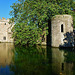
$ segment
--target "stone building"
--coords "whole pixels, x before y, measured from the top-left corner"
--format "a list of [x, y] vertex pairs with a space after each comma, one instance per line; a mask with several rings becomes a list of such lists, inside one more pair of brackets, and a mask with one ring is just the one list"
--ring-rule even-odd
[[54, 47], [73, 47], [74, 46], [74, 42], [73, 33], [74, 35], [73, 30], [73, 19], [71, 15], [57, 15], [53, 17], [52, 16], [51, 27], [51, 46]]
[[11, 30], [13, 26], [14, 25], [9, 24], [9, 19], [5, 20], [7, 19], [4, 18], [0, 19], [0, 42], [13, 42], [12, 34]]

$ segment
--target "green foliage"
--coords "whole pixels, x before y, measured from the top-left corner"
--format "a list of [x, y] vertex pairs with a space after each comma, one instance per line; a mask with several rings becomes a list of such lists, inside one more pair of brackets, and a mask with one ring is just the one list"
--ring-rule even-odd
[[22, 47], [15, 47], [15, 54], [14, 61], [14, 65], [12, 65], [10, 66], [11, 70], [12, 71], [16, 74], [14, 75], [47, 75], [45, 74], [51, 75], [51, 64], [48, 63], [48, 58], [47, 60], [45, 53], [46, 55], [45, 51], [46, 53], [45, 49], [44, 49], [40, 47], [40, 49], [38, 49], [34, 47], [29, 47], [31, 48], [27, 47], [28, 48]]
[[[74, 4], [73, 0], [68, 0], [70, 1], [66, 0], [18, 0], [18, 2], [12, 4], [14, 5], [11, 6], [13, 10], [10, 12], [10, 15], [12, 15], [14, 19], [10, 19], [15, 22], [15, 25], [13, 29], [12, 28], [13, 34], [14, 39], [15, 37], [16, 44], [26, 45], [27, 44], [31, 44], [33, 45], [37, 43], [37, 39], [38, 41], [40, 37], [39, 35], [43, 36], [44, 35], [44, 36], [48, 34], [48, 30], [47, 26], [48, 28], [48, 24], [49, 20], [53, 17], [52, 16], [60, 14], [71, 14], [71, 16], [74, 12], [71, 10], [74, 9]], [[41, 33], [44, 33], [45, 30], [47, 32], [44, 34]]]
[[73, 12], [72, 14], [73, 18], [73, 25], [75, 29], [75, 0], [72, 4]]
[[[37, 25], [31, 26], [27, 25], [29, 26], [25, 25], [25, 23], [16, 23], [13, 29], [12, 29], [14, 33], [13, 34], [14, 39], [15, 38], [15, 44], [26, 45], [33, 45], [37, 43], [37, 38], [39, 41], [40, 37], [39, 39], [40, 36], [39, 33], [40, 35], [39, 31], [41, 32], [41, 30], [40, 29], [35, 26]], [[16, 32], [15, 33], [15, 31], [16, 31]], [[39, 30], [38, 30], [38, 29], [39, 29]], [[15, 37], [14, 37], [14, 36], [15, 36]]]

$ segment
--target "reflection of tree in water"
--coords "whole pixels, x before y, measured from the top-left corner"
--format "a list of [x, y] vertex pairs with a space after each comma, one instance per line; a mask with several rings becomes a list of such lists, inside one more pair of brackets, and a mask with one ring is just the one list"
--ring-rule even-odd
[[16, 57], [14, 59], [14, 66], [11, 66], [11, 70], [13, 70], [15, 74], [16, 75], [52, 75], [50, 71], [50, 65], [52, 64], [48, 64], [48, 59], [45, 57], [44, 52], [42, 54], [42, 50], [43, 52], [44, 50], [43, 51], [41, 47], [39, 50], [33, 47], [29, 48], [20, 47], [16, 47], [15, 50]]
[[75, 62], [75, 53], [74, 49], [70, 48], [67, 48], [65, 49], [64, 50], [65, 61], [68, 63], [70, 63]]

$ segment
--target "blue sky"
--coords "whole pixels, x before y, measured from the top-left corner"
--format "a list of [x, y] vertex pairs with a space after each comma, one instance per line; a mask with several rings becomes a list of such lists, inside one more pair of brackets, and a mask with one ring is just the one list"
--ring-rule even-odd
[[4, 17], [5, 18], [11, 18], [11, 15], [10, 17], [9, 13], [12, 9], [10, 7], [13, 3], [17, 1], [18, 0], [0, 0], [0, 18]]
[[[11, 18], [11, 15], [10, 17], [9, 13], [12, 9], [10, 7], [13, 3], [17, 1], [18, 0], [0, 0], [0, 18], [4, 17], [5, 18]], [[75, 0], [74, 0], [74, 1], [75, 1]]]

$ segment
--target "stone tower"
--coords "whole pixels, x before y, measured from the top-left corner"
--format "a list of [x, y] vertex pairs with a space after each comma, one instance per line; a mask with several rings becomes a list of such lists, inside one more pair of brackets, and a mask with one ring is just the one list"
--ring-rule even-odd
[[0, 42], [13, 42], [12, 33], [12, 31], [11, 30], [14, 24], [13, 25], [9, 24], [9, 19], [2, 18], [1, 20], [0, 18]]
[[74, 45], [73, 32], [73, 19], [71, 15], [57, 15], [53, 17], [52, 16], [51, 27], [51, 40], [52, 38], [51, 46], [54, 47], [73, 47]]

